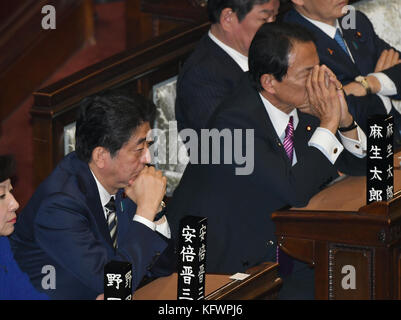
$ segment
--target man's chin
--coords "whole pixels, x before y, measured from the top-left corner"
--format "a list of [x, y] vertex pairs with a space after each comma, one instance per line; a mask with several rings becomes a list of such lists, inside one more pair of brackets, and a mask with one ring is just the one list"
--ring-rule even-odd
[[296, 109], [302, 112], [307, 113], [308, 113], [308, 112], [310, 109], [310, 105], [309, 103], [307, 104], [303, 104], [296, 106]]

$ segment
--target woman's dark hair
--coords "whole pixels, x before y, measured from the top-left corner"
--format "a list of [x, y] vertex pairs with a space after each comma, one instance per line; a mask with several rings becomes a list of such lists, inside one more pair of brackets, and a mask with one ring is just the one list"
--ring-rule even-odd
[[15, 161], [13, 156], [11, 155], [0, 155], [0, 182], [2, 182], [14, 176], [15, 172]]
[[76, 124], [76, 153], [79, 159], [88, 163], [90, 162], [93, 150], [99, 146], [106, 148], [113, 157], [129, 139], [131, 136], [140, 125], [146, 122], [152, 125], [155, 119], [156, 109], [155, 105], [150, 101], [139, 95], [127, 94], [121, 91], [116, 91], [87, 98], [81, 102], [81, 106]]
[[254, 5], [258, 5], [267, 3], [271, 0], [208, 0], [207, 7], [208, 16], [211, 23], [219, 23], [220, 19], [221, 12], [226, 8], [231, 8], [233, 12], [235, 12], [240, 22], [244, 19], [247, 14], [251, 11]]
[[262, 91], [262, 87], [260, 83], [260, 79], [263, 74], [272, 74], [279, 82], [287, 74], [288, 68], [288, 58], [293, 46], [294, 42], [307, 42], [314, 41], [314, 37], [309, 31], [298, 25], [294, 25], [276, 22], [274, 23], [266, 23], [260, 27], [252, 41], [249, 51], [249, 73], [251, 81], [255, 89]]

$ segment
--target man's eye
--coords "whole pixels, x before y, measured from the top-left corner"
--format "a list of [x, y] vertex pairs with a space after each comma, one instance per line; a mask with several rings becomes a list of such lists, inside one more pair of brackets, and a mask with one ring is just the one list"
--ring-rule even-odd
[[0, 194], [0, 199], [5, 199], [6, 195], [7, 194], [2, 194], [1, 196]]

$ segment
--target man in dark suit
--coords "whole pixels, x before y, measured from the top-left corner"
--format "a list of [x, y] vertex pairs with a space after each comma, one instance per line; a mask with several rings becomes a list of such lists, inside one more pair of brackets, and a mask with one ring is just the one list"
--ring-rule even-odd
[[113, 260], [132, 262], [132, 287], [136, 288], [145, 275], [150, 276], [166, 275], [174, 271], [175, 261], [169, 226], [165, 216], [154, 223], [154, 220], [165, 192], [166, 182], [160, 171], [146, 165], [150, 160], [147, 135], [155, 113], [155, 106], [140, 96], [132, 97], [114, 93], [86, 99], [83, 103], [76, 127], [76, 150], [65, 157], [46, 180], [38, 188], [28, 204], [19, 216], [11, 242], [15, 258], [23, 271], [29, 275], [36, 288], [47, 294], [53, 299], [94, 299], [103, 292], [104, 265]]
[[[272, 23], [263, 25], [256, 34], [249, 51], [249, 74], [245, 73], [240, 82], [230, 96], [224, 100], [210, 120], [209, 127], [232, 132], [231, 136], [237, 136], [233, 144], [223, 139], [217, 148], [222, 156], [230, 152], [243, 154], [252, 143], [254, 152], [251, 156], [254, 163], [252, 172], [245, 175], [237, 175], [236, 170], [242, 166], [236, 162], [221, 164], [189, 164], [178, 187], [169, 203], [168, 215], [174, 237], [177, 233], [177, 227], [181, 218], [186, 215], [204, 216], [208, 218], [207, 251], [206, 268], [208, 272], [227, 273], [241, 272], [264, 261], [275, 261], [277, 244], [274, 235], [274, 225], [271, 219], [271, 213], [286, 206], [305, 206], [311, 197], [338, 176], [337, 170], [350, 174], [365, 174], [364, 149], [366, 152], [366, 136], [352, 119], [338, 81], [326, 66], [318, 67], [319, 59], [310, 34], [301, 28]], [[290, 294], [285, 290], [285, 298], [313, 298], [313, 276], [306, 265], [295, 262], [293, 273], [284, 280], [285, 284], [292, 282], [295, 288]], [[253, 132], [253, 140], [243, 143], [249, 131]], [[343, 132], [338, 133], [339, 126]], [[296, 279], [291, 282], [289, 277]]]
[[188, 59], [180, 72], [177, 84], [177, 95], [175, 109], [177, 123], [179, 132], [185, 128], [191, 128], [197, 130], [204, 128], [211, 115], [217, 106], [229, 93], [235, 86], [244, 72], [248, 70], [248, 50], [252, 39], [257, 30], [263, 23], [274, 21], [279, 9], [279, 0], [209, 0], [207, 6], [209, 18], [212, 24], [209, 33], [202, 38], [194, 52]]
[[330, 0], [323, 3], [319, 0], [292, 0], [294, 8], [288, 12], [284, 18], [284, 22], [299, 24], [313, 32], [317, 49], [321, 63], [327, 65], [335, 74], [344, 86], [351, 112], [362, 127], [366, 128], [366, 120], [369, 115], [389, 113], [393, 115], [396, 125], [399, 129], [396, 133], [396, 141], [398, 145], [400, 137], [398, 133], [401, 129], [401, 117], [399, 112], [393, 108], [391, 99], [401, 99], [401, 66], [398, 52], [388, 44], [377, 36], [371, 23], [363, 13], [354, 10], [346, 14], [344, 7], [348, 4], [348, 0]]

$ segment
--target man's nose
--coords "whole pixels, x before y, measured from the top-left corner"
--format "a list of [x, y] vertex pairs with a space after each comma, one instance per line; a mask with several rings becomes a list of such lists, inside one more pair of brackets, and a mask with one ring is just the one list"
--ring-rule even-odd
[[146, 164], [151, 162], [151, 155], [148, 147], [146, 145], [144, 152], [142, 160], [143, 163], [147, 163]]

